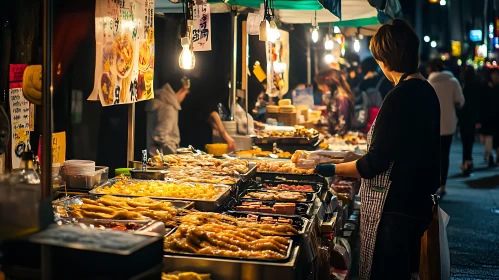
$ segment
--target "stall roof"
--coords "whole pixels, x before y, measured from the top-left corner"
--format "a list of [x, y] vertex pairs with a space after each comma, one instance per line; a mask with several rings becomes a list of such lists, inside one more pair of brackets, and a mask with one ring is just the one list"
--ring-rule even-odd
[[[371, 7], [367, 0], [341, 0], [341, 19], [332, 14], [327, 10], [323, 8], [317, 12], [317, 22], [324, 23], [335, 22], [339, 26], [358, 26], [378, 24], [377, 16], [377, 12], [375, 8]], [[315, 15], [315, 11], [304, 11], [280, 10], [277, 13], [281, 21], [285, 23], [311, 23]]]

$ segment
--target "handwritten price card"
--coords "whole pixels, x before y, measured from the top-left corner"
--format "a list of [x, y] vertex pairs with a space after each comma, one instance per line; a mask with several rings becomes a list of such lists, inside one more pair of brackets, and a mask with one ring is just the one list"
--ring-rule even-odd
[[211, 27], [210, 8], [210, 4], [205, 4], [201, 5], [193, 5], [193, 24], [192, 35], [193, 51], [211, 51]]
[[53, 133], [52, 136], [52, 163], [64, 163], [65, 159], [66, 151], [66, 136], [65, 132], [59, 132], [57, 133]]
[[24, 151], [26, 146], [29, 142], [30, 132], [30, 104], [23, 96], [21, 88], [14, 88], [9, 90], [10, 109], [12, 132], [12, 168], [18, 168], [20, 164], [22, 152]]

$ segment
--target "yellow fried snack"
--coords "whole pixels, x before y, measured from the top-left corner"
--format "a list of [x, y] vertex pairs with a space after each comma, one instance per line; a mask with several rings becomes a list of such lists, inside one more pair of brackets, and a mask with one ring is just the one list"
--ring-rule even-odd
[[119, 181], [112, 185], [112, 186], [95, 189], [96, 193], [107, 194], [116, 194], [138, 196], [147, 196], [166, 197], [177, 198], [200, 199], [210, 200], [215, 198], [225, 189], [218, 188], [211, 184], [206, 185], [179, 183], [175, 183], [156, 181]]

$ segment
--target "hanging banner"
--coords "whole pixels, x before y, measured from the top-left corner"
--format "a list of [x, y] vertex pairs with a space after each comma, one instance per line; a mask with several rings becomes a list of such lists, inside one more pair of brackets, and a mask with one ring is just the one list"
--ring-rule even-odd
[[266, 44], [267, 79], [267, 86], [266, 91], [267, 95], [274, 97], [278, 96], [281, 97], [287, 93], [289, 81], [288, 82], [289, 70], [289, 33], [285, 31], [279, 30], [280, 38], [274, 43], [267, 41]]
[[192, 35], [193, 51], [211, 51], [211, 27], [210, 8], [210, 4], [205, 4], [201, 5], [193, 5], [193, 24]]
[[30, 132], [30, 104], [24, 97], [22, 91], [22, 85], [23, 73], [28, 64], [11, 64], [9, 74], [9, 102], [10, 108], [11, 130], [11, 163], [12, 168], [19, 168], [22, 153], [29, 144]]
[[154, 0], [96, 0], [95, 25], [96, 47], [96, 59], [94, 89], [88, 100], [100, 100], [103, 106], [130, 103], [154, 98], [153, 87], [154, 65]]

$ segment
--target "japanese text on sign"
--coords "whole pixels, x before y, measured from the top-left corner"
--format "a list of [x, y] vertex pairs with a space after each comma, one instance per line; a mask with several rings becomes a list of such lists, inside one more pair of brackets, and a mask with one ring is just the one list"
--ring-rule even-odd
[[12, 168], [18, 168], [20, 164], [21, 160], [21, 156], [26, 147], [29, 143], [30, 133], [30, 104], [23, 96], [21, 88], [14, 88], [9, 90], [9, 96], [12, 132]]
[[193, 51], [211, 51], [211, 33], [210, 4], [204, 4], [202, 5], [194, 5], [193, 10], [193, 26], [192, 33]]

